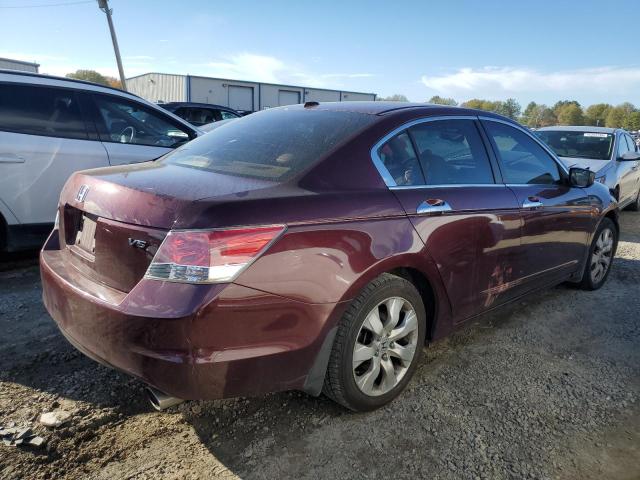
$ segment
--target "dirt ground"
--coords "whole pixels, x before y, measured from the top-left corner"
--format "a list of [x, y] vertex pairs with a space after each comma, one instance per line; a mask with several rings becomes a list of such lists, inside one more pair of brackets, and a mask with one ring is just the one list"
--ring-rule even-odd
[[[5, 446], [0, 442], [0, 479], [68, 478], [72, 479], [295, 478], [365, 479], [370, 478], [500, 479], [640, 479], [640, 213], [622, 213], [622, 238], [609, 282], [598, 292], [582, 292], [562, 285], [477, 320], [448, 339], [428, 347], [411, 385], [398, 400], [378, 411], [365, 414], [348, 413], [325, 398], [312, 398], [300, 393], [280, 393], [259, 398], [185, 403], [165, 413], [152, 412], [137, 381], [98, 365], [74, 350], [60, 335], [42, 305], [37, 261], [32, 254], [5, 258], [0, 264], [0, 426], [29, 425], [47, 441], [42, 448]], [[60, 409], [72, 414], [70, 422], [50, 430], [37, 423], [40, 413]]]

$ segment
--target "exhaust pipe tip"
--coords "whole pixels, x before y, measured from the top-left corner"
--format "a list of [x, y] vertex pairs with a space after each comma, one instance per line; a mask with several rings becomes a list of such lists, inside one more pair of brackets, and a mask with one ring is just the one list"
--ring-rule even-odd
[[146, 387], [145, 390], [148, 398], [153, 408], [158, 411], [162, 411], [179, 404], [185, 400], [174, 397], [172, 397], [152, 387]]

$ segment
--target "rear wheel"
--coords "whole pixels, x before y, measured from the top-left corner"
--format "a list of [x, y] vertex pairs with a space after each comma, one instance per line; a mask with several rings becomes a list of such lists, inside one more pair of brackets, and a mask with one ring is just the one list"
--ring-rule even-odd
[[351, 304], [341, 320], [330, 358], [323, 392], [335, 401], [354, 411], [365, 411], [377, 408], [391, 401], [405, 388], [416, 368], [424, 343], [426, 332], [426, 313], [421, 297], [414, 285], [402, 278], [389, 274], [383, 274], [369, 284]]
[[608, 218], [604, 218], [601, 222], [597, 230], [591, 245], [588, 258], [580, 285], [581, 288], [588, 290], [595, 290], [600, 288], [605, 282], [610, 272], [611, 266], [617, 245], [617, 239], [618, 235], [616, 225]]

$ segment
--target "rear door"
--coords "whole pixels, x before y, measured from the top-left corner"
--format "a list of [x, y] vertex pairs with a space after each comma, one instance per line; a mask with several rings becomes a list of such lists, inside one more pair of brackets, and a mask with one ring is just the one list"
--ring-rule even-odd
[[587, 192], [583, 189], [571, 187], [568, 182], [568, 175], [557, 159], [534, 137], [521, 128], [499, 120], [486, 118], [481, 121], [498, 159], [503, 179], [508, 187], [517, 197], [522, 216], [522, 241], [523, 269], [519, 274], [528, 289], [540, 287], [563, 278], [577, 269], [586, 252], [589, 235], [593, 228], [595, 213]]
[[520, 228], [520, 215], [515, 196], [505, 185], [497, 181], [491, 159], [484, 145], [475, 117], [441, 117], [436, 119], [426, 119], [415, 122], [390, 134], [373, 149], [372, 154], [387, 183], [402, 205], [425, 244], [425, 255], [431, 256], [438, 266], [448, 294], [456, 320], [460, 321], [511, 298], [517, 293], [517, 270]]
[[107, 153], [94, 132], [87, 128], [79, 103], [77, 94], [73, 89], [5, 82], [0, 84], [0, 197], [21, 224], [44, 224], [53, 223], [61, 189], [70, 175], [77, 170], [108, 166]]
[[87, 110], [91, 111], [98, 134], [108, 154], [110, 164], [115, 165], [142, 162], [155, 159], [163, 155], [192, 138], [194, 134], [171, 117], [140, 103], [114, 95], [94, 93], [88, 99]]

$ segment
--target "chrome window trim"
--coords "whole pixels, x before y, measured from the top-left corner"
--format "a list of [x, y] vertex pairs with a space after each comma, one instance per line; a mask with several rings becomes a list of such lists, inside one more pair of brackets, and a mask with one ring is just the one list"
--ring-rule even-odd
[[493, 183], [491, 184], [448, 184], [426, 185], [397, 185], [388, 188], [391, 190], [422, 189], [454, 188], [487, 187], [497, 187], [504, 188], [506, 184], [500, 183]]
[[471, 120], [475, 121], [479, 119], [479, 116], [461, 115], [439, 115], [441, 116], [426, 117], [412, 120], [401, 125], [388, 133], [377, 142], [375, 143], [370, 152], [370, 155], [374, 165], [378, 171], [388, 188], [397, 188], [406, 187], [410, 188], [431, 187], [435, 187], [432, 185], [416, 185], [398, 186], [379, 156], [377, 152], [380, 147], [393, 137], [413, 126], [424, 123], [436, 121], [449, 120]]
[[507, 125], [519, 130], [527, 135], [531, 138], [546, 151], [566, 175], [569, 175], [569, 171], [563, 163], [551, 149], [538, 138], [533, 134], [525, 128], [518, 124], [507, 121], [497, 118], [489, 117], [480, 115], [478, 116], [479, 120], [484, 121], [490, 121]]

